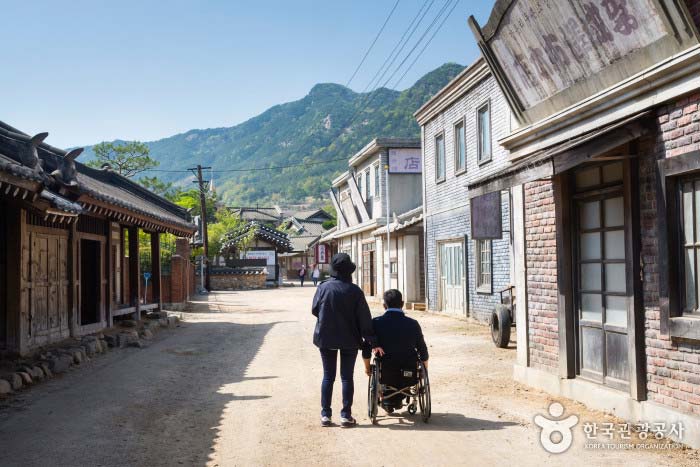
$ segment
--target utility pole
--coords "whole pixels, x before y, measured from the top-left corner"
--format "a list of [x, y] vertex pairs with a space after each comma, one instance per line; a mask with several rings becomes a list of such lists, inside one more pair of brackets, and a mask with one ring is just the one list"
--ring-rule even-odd
[[211, 167], [202, 167], [201, 165], [197, 165], [197, 167], [188, 169], [194, 173], [197, 178], [193, 183], [198, 183], [200, 201], [202, 229], [203, 251], [203, 259], [206, 263], [204, 278], [205, 276], [205, 287], [208, 292], [210, 289], [210, 264], [208, 254], [208, 233], [206, 212], [206, 199], [204, 187], [205, 182], [202, 177], [202, 169], [211, 169]]

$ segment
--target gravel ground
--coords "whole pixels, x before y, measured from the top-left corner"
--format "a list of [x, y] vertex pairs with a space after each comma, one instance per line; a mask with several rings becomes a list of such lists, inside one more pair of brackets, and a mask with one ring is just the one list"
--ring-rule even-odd
[[[579, 415], [572, 448], [560, 455], [548, 454], [539, 444], [539, 428], [532, 422], [536, 414], [545, 414], [553, 399], [541, 392], [514, 384], [511, 377], [515, 349], [495, 349], [484, 327], [452, 318], [419, 312], [410, 314], [420, 320], [430, 348], [433, 416], [428, 425], [403, 413], [381, 417], [378, 426], [372, 426], [366, 418], [366, 380], [359, 360], [356, 369], [355, 415], [361, 425], [351, 429], [319, 427], [321, 365], [317, 349], [310, 343], [315, 319], [309, 314], [313, 287], [213, 294], [196, 302], [180, 328], [160, 332], [147, 348], [116, 351], [91, 361], [77, 369], [0, 403], [0, 466], [30, 466], [317, 465], [603, 465], [700, 465], [697, 450], [595, 450], [584, 448], [583, 422], [600, 423], [616, 420], [570, 401], [559, 399], [568, 413]], [[336, 415], [340, 406], [339, 380], [334, 393]]]

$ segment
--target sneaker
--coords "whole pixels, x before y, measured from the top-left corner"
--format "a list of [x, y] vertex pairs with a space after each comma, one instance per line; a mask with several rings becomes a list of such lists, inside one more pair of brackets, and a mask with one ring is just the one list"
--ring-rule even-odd
[[331, 417], [323, 416], [321, 418], [321, 426], [326, 427], [328, 427], [332, 425]]
[[341, 417], [341, 427], [347, 428], [350, 427], [357, 425], [357, 421], [352, 417], [347, 418], [343, 417]]

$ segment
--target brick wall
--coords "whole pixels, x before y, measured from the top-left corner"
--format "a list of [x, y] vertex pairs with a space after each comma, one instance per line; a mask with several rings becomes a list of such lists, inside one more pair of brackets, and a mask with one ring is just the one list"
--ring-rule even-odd
[[700, 92], [656, 109], [656, 134], [639, 142], [639, 162], [641, 249], [643, 263], [643, 294], [645, 310], [645, 341], [647, 361], [647, 388], [649, 400], [689, 413], [700, 415], [700, 344], [692, 341], [673, 340], [659, 333], [659, 278], [657, 262], [658, 245], [657, 241], [656, 170], [656, 159], [671, 157], [700, 149]]
[[531, 366], [552, 372], [556, 372], [558, 368], [558, 301], [556, 253], [556, 237], [554, 195], [551, 181], [539, 181], [526, 184], [525, 191], [526, 256], [528, 292], [528, 317]]

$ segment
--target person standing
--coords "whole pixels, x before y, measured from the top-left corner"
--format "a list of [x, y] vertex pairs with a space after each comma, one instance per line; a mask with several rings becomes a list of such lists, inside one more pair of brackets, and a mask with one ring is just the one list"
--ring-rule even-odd
[[320, 270], [318, 264], [314, 264], [314, 267], [312, 273], [312, 278], [314, 286], [317, 286], [318, 282], [320, 278]]
[[322, 283], [318, 288], [313, 299], [312, 314], [317, 317], [313, 338], [313, 342], [320, 350], [323, 368], [323, 378], [321, 388], [321, 425], [325, 427], [332, 425], [332, 411], [331, 406], [333, 387], [336, 375], [338, 355], [340, 353], [340, 374], [342, 385], [341, 427], [352, 427], [358, 423], [352, 416], [352, 407], [354, 392], [353, 374], [358, 351], [363, 345], [363, 339], [378, 354], [383, 355], [383, 350], [375, 346], [376, 339], [373, 331], [371, 314], [363, 292], [358, 286], [352, 283], [352, 274], [357, 268], [346, 253], [338, 253], [331, 259], [331, 279]]
[[303, 287], [306, 274], [306, 267], [303, 263], [301, 267], [298, 271], [298, 276], [300, 281], [301, 287]]

